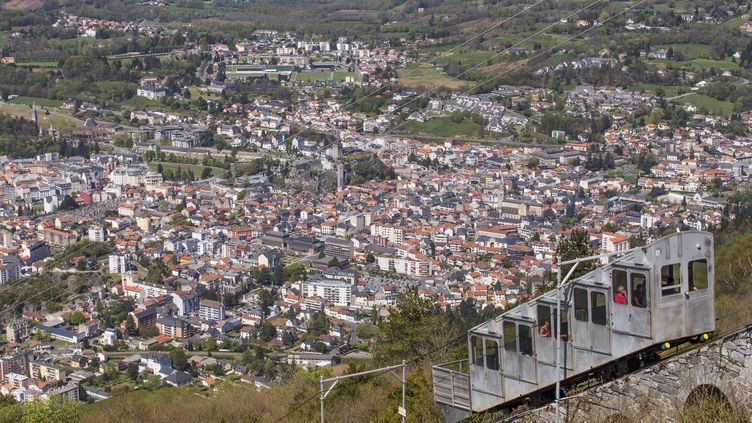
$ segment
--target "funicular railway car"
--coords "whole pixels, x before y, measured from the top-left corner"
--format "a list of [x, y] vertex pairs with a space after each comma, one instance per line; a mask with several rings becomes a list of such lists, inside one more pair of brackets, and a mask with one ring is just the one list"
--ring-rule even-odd
[[608, 263], [578, 278], [561, 283], [559, 288], [544, 294], [475, 327], [468, 332], [469, 360], [433, 365], [433, 385], [435, 398], [450, 423], [486, 410], [509, 408], [524, 401], [545, 400], [554, 395], [557, 381], [566, 384], [594, 376], [613, 377], [641, 367], [645, 361], [656, 357], [655, 352], [670, 343], [682, 340], [704, 339], [715, 330], [713, 246], [712, 233], [690, 231], [672, 234], [643, 247], [601, 258]]

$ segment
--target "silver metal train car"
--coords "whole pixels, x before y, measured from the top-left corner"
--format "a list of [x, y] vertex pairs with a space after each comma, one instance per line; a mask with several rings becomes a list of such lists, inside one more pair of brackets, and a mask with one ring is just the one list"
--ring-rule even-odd
[[[599, 372], [623, 373], [641, 365], [643, 358], [647, 359], [668, 342], [699, 337], [705, 339], [715, 330], [713, 244], [712, 233], [689, 231], [668, 235], [644, 247], [633, 249], [611, 258], [609, 263], [563, 285], [562, 289], [550, 291], [468, 331], [469, 360], [433, 365], [433, 384], [435, 400], [441, 407], [447, 420], [452, 422], [486, 410], [508, 407], [542, 394], [550, 395], [557, 381], [570, 381]], [[557, 291], [561, 294], [560, 317], [557, 322]]]

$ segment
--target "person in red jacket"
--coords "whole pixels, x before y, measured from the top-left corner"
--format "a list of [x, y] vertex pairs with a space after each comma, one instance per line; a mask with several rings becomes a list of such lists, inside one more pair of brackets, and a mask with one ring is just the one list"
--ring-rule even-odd
[[618, 304], [622, 304], [626, 305], [628, 303], [626, 290], [624, 286], [623, 285], [619, 285], [617, 289], [617, 291], [614, 295], [614, 302]]

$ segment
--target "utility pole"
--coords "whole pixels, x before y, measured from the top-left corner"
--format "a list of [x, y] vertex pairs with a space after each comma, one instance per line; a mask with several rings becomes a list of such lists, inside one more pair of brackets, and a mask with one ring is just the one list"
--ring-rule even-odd
[[401, 409], [401, 423], [405, 423], [406, 415], [405, 399], [406, 397], [406, 362], [403, 358], [402, 365], [402, 376], [401, 380], [402, 384]]
[[[324, 423], [325, 419], [324, 418], [324, 400], [326, 396], [325, 392], [324, 391], [324, 378], [322, 375], [320, 378], [320, 423]], [[333, 384], [332, 387], [334, 386]]]

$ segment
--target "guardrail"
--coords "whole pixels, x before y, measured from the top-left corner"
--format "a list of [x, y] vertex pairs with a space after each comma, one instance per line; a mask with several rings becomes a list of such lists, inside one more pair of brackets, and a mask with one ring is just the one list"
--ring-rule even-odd
[[[470, 411], [471, 410], [470, 389], [470, 381], [469, 374], [462, 371], [463, 367], [467, 368], [467, 359], [457, 361], [439, 364], [432, 367], [432, 376], [435, 401], [441, 403]], [[452, 368], [458, 368], [454, 371]]]

